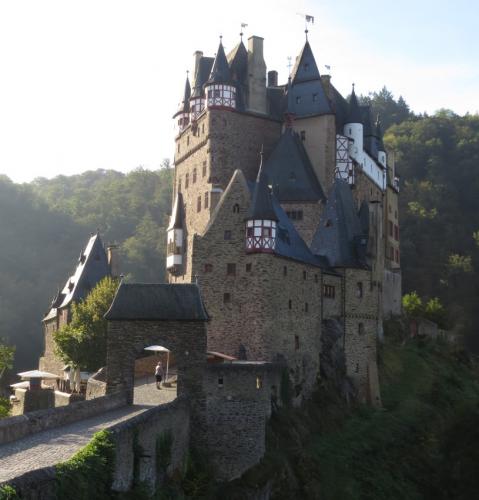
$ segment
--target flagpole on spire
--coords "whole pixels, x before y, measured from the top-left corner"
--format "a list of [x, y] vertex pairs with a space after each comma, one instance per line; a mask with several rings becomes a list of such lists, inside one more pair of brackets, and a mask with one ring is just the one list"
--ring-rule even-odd
[[242, 21], [241, 26], [240, 38], [242, 42], [242, 40], [244, 33], [243, 34], [244, 27], [245, 29], [248, 25], [248, 24], [243, 22]]
[[308, 32], [309, 34], [308, 25], [309, 23], [314, 24], [314, 16], [306, 14], [300, 13], [298, 13], [296, 14], [304, 18], [305, 22], [305, 33], [306, 41], [308, 41]]

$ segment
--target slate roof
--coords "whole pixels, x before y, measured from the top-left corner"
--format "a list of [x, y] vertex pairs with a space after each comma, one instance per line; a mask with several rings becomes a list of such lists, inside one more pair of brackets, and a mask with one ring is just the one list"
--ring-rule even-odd
[[210, 75], [212, 66], [213, 66], [214, 58], [210, 57], [201, 57], [198, 63], [195, 73], [194, 78], [194, 82], [193, 91], [191, 97], [194, 98], [203, 97], [204, 95], [203, 85], [206, 83]]
[[297, 57], [295, 65], [291, 74], [292, 84], [291, 94], [293, 106], [289, 111], [294, 113], [296, 116], [301, 117], [332, 113], [331, 104], [324, 90], [317, 65], [309, 43], [307, 40], [299, 56]]
[[157, 321], [208, 321], [208, 316], [202, 300], [199, 288], [196, 284], [128, 284], [122, 283], [118, 289], [112, 304], [104, 318], [108, 320], [134, 320]]
[[110, 275], [110, 271], [107, 256], [99, 234], [94, 234], [90, 238], [84, 251], [81, 252], [76, 269], [73, 275], [69, 277], [63, 289], [57, 293], [57, 295], [51, 304], [51, 308], [43, 320], [51, 319], [56, 316], [57, 310], [65, 307], [69, 305], [73, 302], [78, 302], [84, 299], [100, 280]]
[[290, 128], [286, 128], [265, 164], [264, 168], [269, 181], [272, 186], [275, 197], [282, 202], [305, 201], [315, 202], [326, 199], [322, 188], [318, 180], [303, 144], [297, 133]]
[[224, 48], [221, 41], [220, 42], [218, 49], [209, 78], [207, 84], [222, 83], [231, 83], [231, 74], [229, 66], [224, 50]]
[[311, 249], [314, 254], [327, 258], [332, 267], [367, 267], [365, 256], [368, 236], [363, 232], [360, 219], [357, 213], [349, 184], [345, 181], [336, 178], [329, 194], [326, 206], [320, 220], [320, 225], [313, 239]]
[[246, 49], [242, 41], [239, 42], [227, 56], [227, 60], [229, 64], [231, 75], [232, 80], [236, 81], [242, 84], [245, 84], [247, 80], [248, 62], [248, 54]]
[[190, 107], [191, 88], [188, 76], [186, 79], [184, 92], [182, 100], [179, 105], [178, 109], [173, 118], [177, 116], [178, 114], [183, 113], [189, 113]]
[[277, 220], [277, 217], [272, 205], [272, 197], [270, 191], [268, 179], [263, 163], [263, 155], [261, 152], [261, 162], [253, 192], [252, 201], [248, 213], [247, 218], [250, 219]]
[[357, 98], [354, 87], [353, 88], [352, 93], [349, 102], [349, 110], [346, 123], [362, 123], [362, 114]]
[[182, 193], [178, 192], [176, 195], [171, 216], [169, 225], [167, 231], [174, 229], [183, 229], [184, 219], [184, 207]]
[[336, 129], [337, 133], [343, 135], [344, 133], [344, 126], [347, 122], [346, 121], [348, 116], [349, 110], [349, 105], [346, 99], [339, 93], [335, 87], [331, 85], [333, 90], [333, 97], [332, 104], [333, 110], [336, 115]]

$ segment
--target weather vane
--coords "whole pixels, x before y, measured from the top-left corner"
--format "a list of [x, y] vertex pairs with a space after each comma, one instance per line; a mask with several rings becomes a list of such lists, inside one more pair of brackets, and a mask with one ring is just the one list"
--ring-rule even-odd
[[308, 41], [308, 32], [309, 34], [308, 25], [309, 23], [314, 24], [314, 16], [306, 14], [300, 13], [298, 13], [296, 14], [304, 18], [305, 22], [305, 29], [306, 41]]
[[240, 36], [242, 42], [242, 38], [244, 34], [243, 31], [248, 25], [247, 23], [242, 22], [241, 25], [241, 29]]

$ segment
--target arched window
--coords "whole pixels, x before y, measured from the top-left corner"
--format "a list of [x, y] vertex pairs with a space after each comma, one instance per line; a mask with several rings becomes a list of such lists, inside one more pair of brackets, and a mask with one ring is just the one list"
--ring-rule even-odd
[[238, 213], [240, 212], [240, 208], [239, 204], [236, 203], [233, 207], [233, 211], [234, 213]]

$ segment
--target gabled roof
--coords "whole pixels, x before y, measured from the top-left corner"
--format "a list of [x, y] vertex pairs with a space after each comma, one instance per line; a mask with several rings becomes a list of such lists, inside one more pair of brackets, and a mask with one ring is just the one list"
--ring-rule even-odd
[[174, 229], [183, 229], [184, 217], [184, 210], [182, 192], [177, 192], [174, 203], [169, 225], [167, 231]]
[[297, 83], [306, 82], [312, 80], [316, 80], [320, 79], [320, 74], [309, 42], [307, 40], [296, 60], [291, 75], [293, 85]]
[[112, 304], [105, 315], [105, 319], [110, 320], [183, 321], [208, 321], [208, 316], [202, 300], [198, 286], [194, 284], [128, 284], [122, 283], [118, 289]]
[[100, 280], [110, 275], [110, 271], [107, 256], [99, 234], [94, 234], [90, 238], [85, 249], [80, 255], [76, 269], [74, 273], [67, 281], [63, 289], [57, 295], [53, 301], [50, 310], [44, 318], [46, 320], [56, 316], [57, 309], [63, 308], [69, 305], [73, 302], [78, 302], [84, 299]]
[[354, 87], [353, 87], [351, 96], [349, 102], [349, 109], [346, 123], [362, 123], [362, 115], [360, 107], [357, 98]]
[[209, 78], [207, 84], [220, 83], [231, 83], [231, 74], [229, 66], [224, 50], [224, 48], [221, 41], [220, 42], [218, 49]]
[[214, 58], [210, 57], [201, 57], [198, 63], [195, 73], [194, 78], [194, 82], [193, 91], [191, 97], [193, 98], [204, 97], [203, 85], [205, 84], [209, 77], [214, 60]]
[[357, 213], [349, 184], [345, 181], [336, 178], [331, 189], [325, 209], [321, 217], [319, 227], [313, 239], [311, 250], [316, 255], [326, 257], [332, 267], [366, 267], [365, 254], [368, 236], [364, 234], [360, 219]]
[[190, 105], [189, 102], [191, 95], [191, 88], [188, 76], [187, 76], [185, 84], [185, 87], [183, 97], [181, 102], [180, 103], [177, 111], [173, 117], [174, 117], [181, 113], [188, 113], [190, 109]]
[[277, 220], [277, 217], [272, 205], [272, 198], [268, 183], [268, 178], [263, 165], [263, 155], [261, 152], [261, 161], [253, 193], [252, 200], [247, 218], [250, 219]]
[[272, 186], [275, 197], [281, 202], [306, 201], [315, 202], [326, 199], [322, 188], [318, 180], [303, 144], [296, 132], [289, 128], [286, 128], [265, 164], [264, 168], [269, 181]]

